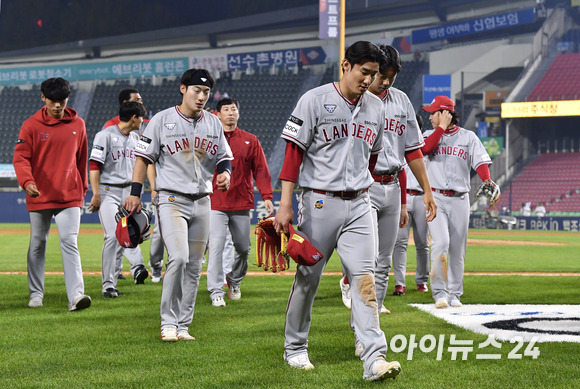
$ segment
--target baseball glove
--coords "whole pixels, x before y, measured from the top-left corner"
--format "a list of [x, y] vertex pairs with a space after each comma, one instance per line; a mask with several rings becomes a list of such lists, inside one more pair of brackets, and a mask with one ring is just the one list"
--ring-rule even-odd
[[274, 220], [273, 216], [261, 218], [256, 226], [255, 234], [256, 232], [257, 267], [263, 267], [265, 271], [271, 270], [273, 272], [282, 271], [288, 269], [287, 240], [287, 236], [283, 233], [279, 235], [276, 231], [273, 224]]
[[488, 179], [481, 184], [475, 195], [476, 200], [480, 196], [484, 196], [489, 199], [490, 203], [490, 208], [493, 208], [500, 198], [501, 193], [498, 185], [492, 180]]

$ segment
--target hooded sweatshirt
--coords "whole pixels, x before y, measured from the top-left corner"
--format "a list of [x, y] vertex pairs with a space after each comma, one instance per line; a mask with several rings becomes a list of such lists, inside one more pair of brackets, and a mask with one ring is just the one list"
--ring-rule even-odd
[[60, 209], [72, 207], [82, 207], [85, 195], [88, 189], [88, 144], [84, 120], [78, 116], [76, 111], [67, 107], [63, 119], [56, 119], [48, 115], [45, 106], [22, 124], [14, 153], [13, 162], [19, 185], [24, 189], [31, 183], [35, 184], [40, 194], [37, 198], [26, 196], [27, 211], [34, 211], [46, 209]]

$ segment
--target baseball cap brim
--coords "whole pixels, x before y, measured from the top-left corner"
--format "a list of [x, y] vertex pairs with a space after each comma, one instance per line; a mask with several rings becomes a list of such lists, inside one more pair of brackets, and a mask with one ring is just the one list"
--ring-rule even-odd
[[290, 236], [288, 240], [287, 253], [297, 263], [307, 266], [313, 266], [325, 257], [323, 255], [311, 242], [307, 235], [302, 232], [295, 230], [290, 223], [289, 228]]

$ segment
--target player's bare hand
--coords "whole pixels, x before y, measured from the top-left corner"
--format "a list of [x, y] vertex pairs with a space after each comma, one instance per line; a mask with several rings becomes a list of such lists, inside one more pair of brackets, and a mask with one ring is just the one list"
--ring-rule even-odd
[[230, 183], [230, 176], [229, 172], [225, 171], [217, 176], [216, 178], [216, 182], [217, 186], [220, 191], [226, 191], [229, 189]]
[[282, 232], [289, 234], [289, 229], [288, 225], [293, 221], [294, 217], [294, 212], [291, 205], [287, 206], [280, 205], [276, 213], [274, 221], [274, 226], [278, 235]]
[[437, 208], [432, 192], [426, 192], [424, 196], [424, 201], [426, 212], [426, 222], [430, 222], [435, 219], [435, 218], [437, 214]]
[[35, 184], [31, 183], [27, 185], [25, 191], [27, 195], [34, 198], [39, 196], [40, 194]]
[[100, 194], [94, 194], [88, 207], [88, 211], [91, 212], [95, 212], [99, 210], [100, 208], [101, 201], [100, 200]]
[[123, 206], [127, 211], [131, 211], [136, 208], [136, 212], [140, 212], [141, 208], [142, 210], [142, 205], [141, 200], [139, 197], [135, 196], [130, 196], [124, 201]]
[[443, 129], [447, 129], [451, 123], [452, 119], [452, 115], [449, 111], [445, 110], [444, 109], [441, 113], [440, 111], [439, 126], [443, 128]]
[[274, 213], [274, 206], [271, 200], [264, 200], [264, 202], [265, 208], [269, 215], [273, 215]]
[[406, 204], [402, 204], [401, 207], [401, 212], [400, 219], [399, 228], [404, 228], [408, 225], [409, 219], [408, 213], [407, 210], [407, 206]]

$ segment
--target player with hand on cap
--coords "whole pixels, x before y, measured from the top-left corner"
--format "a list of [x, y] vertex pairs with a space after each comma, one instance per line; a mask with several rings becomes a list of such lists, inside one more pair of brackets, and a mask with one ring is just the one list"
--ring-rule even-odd
[[460, 297], [463, 293], [463, 279], [470, 210], [470, 202], [469, 198], [471, 169], [476, 170], [482, 181], [490, 180], [489, 166], [491, 159], [482, 143], [475, 133], [458, 126], [459, 117], [455, 111], [455, 103], [447, 96], [436, 96], [430, 105], [422, 108], [430, 114], [429, 119], [434, 129], [425, 132], [425, 146], [421, 149], [426, 156], [427, 169], [438, 210], [438, 217], [428, 225], [431, 238], [431, 284], [432, 294], [437, 308], [461, 307]]
[[225, 138], [221, 123], [216, 116], [203, 110], [215, 81], [206, 69], [190, 69], [182, 74], [179, 87], [182, 95], [181, 104], [161, 111], [154, 116], [136, 146], [137, 159], [134, 167], [131, 194], [124, 202], [124, 209], [131, 210], [141, 208], [140, 196], [148, 164], [155, 163], [157, 175], [155, 181], [157, 216], [160, 232], [168, 253], [168, 261], [163, 281], [160, 310], [161, 318], [161, 339], [166, 342], [174, 342], [180, 340], [195, 340], [188, 330], [193, 319], [194, 309], [201, 274], [202, 262], [209, 235], [210, 202], [209, 195], [212, 191], [212, 179], [217, 166], [216, 187], [223, 191], [229, 189], [232, 153]]

